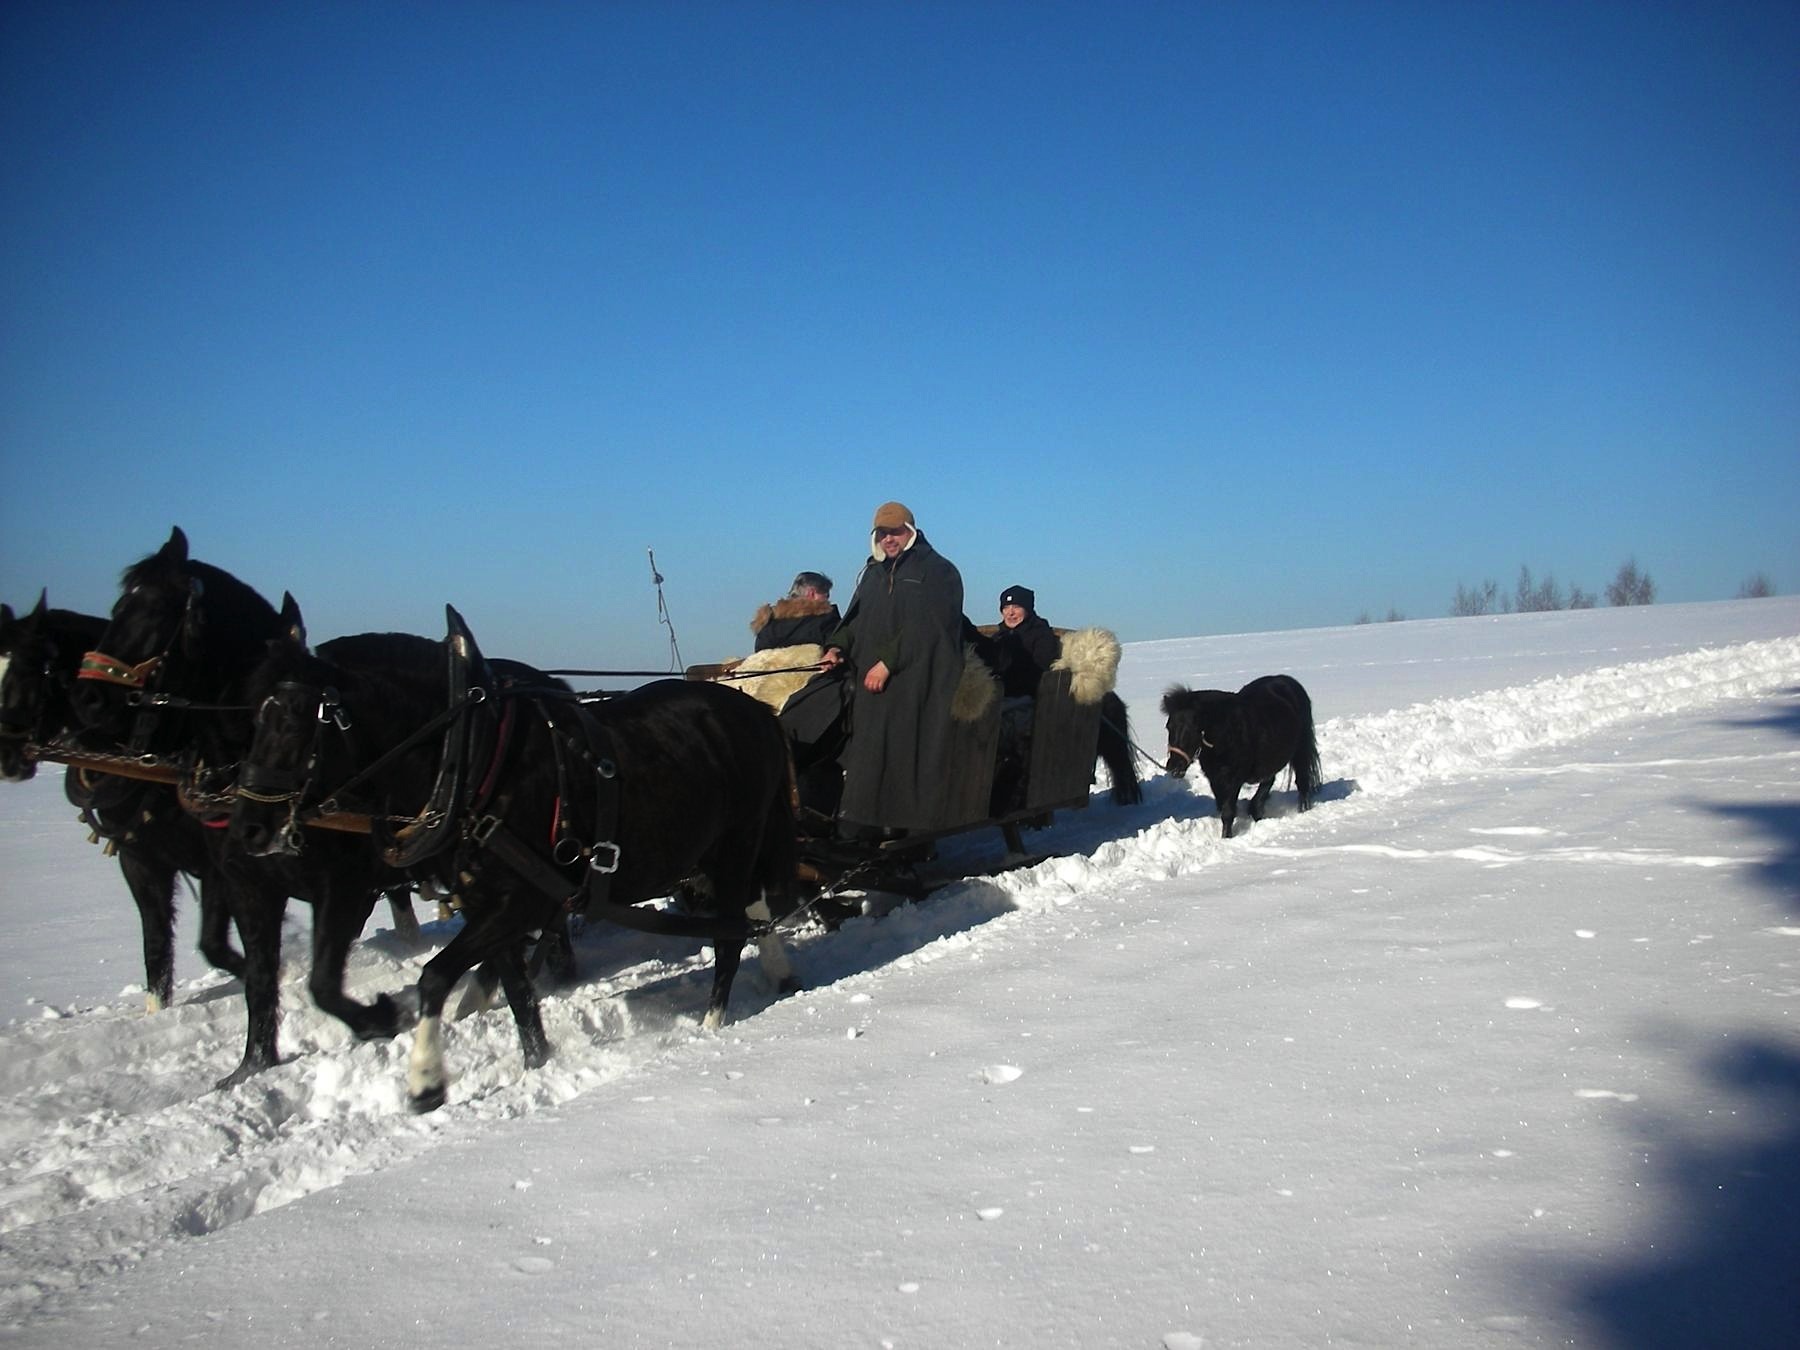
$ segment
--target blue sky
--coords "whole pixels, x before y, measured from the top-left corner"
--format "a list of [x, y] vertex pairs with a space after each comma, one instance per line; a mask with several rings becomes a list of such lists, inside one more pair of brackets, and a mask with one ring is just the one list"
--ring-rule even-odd
[[963, 573], [971, 617], [990, 621], [1002, 586], [1030, 584], [1053, 623], [1111, 625], [1125, 640], [1349, 623], [1362, 613], [1441, 617], [1459, 583], [1513, 582], [1521, 563], [1597, 592], [1634, 555], [1669, 601], [1730, 598], [1754, 571], [1800, 588], [1800, 4], [91, 4], [11, 0], [0, 12], [0, 599], [104, 610], [121, 569], [182, 525], [197, 554], [305, 607], [316, 637], [379, 627], [436, 633], [451, 601], [490, 650], [552, 665], [666, 666], [646, 550], [654, 547], [686, 661], [742, 653], [748, 616], [803, 567], [832, 573], [847, 597], [876, 504], [900, 498]]

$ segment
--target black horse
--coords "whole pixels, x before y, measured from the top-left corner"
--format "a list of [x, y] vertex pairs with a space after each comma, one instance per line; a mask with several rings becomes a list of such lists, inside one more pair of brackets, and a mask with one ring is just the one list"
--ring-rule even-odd
[[[446, 859], [464, 916], [464, 928], [420, 973], [419, 1020], [409, 1068], [409, 1097], [415, 1110], [432, 1110], [447, 1097], [441, 1026], [445, 999], [462, 975], [479, 963], [494, 962], [514, 1016], [527, 1066], [542, 1064], [550, 1051], [523, 951], [531, 935], [553, 929], [567, 912], [715, 940], [715, 977], [705, 1025], [721, 1025], [746, 937], [757, 937], [765, 971], [785, 988], [792, 978], [779, 943], [767, 929], [770, 897], [785, 905], [795, 880], [796, 840], [786, 742], [770, 710], [735, 690], [700, 682], [662, 681], [589, 708], [547, 677], [516, 664], [489, 668], [453, 609], [450, 637], [441, 651], [395, 642], [384, 669], [353, 670], [290, 649], [259, 713], [257, 740], [242, 773], [257, 795], [240, 794], [233, 829], [249, 848], [290, 848], [297, 809], [347, 771], [374, 792], [375, 813], [419, 817], [388, 838], [386, 854]], [[708, 915], [689, 918], [643, 914], [630, 907], [674, 892], [696, 876], [706, 881]], [[365, 728], [361, 744], [350, 745], [351, 728]]]
[[[200, 949], [212, 966], [241, 977], [244, 958], [230, 945], [228, 905], [200, 823], [183, 810], [172, 787], [72, 766], [64, 774], [65, 795], [98, 840], [104, 838], [118, 862], [140, 916], [147, 1009], [153, 1012], [169, 1005], [173, 994], [176, 878], [182, 872], [197, 880], [201, 911]], [[22, 782], [35, 776], [39, 760], [27, 748], [49, 747], [54, 741], [75, 752], [79, 726], [71, 701], [78, 665], [106, 627], [106, 619], [49, 607], [45, 595], [23, 619], [0, 604], [0, 653], [9, 658], [0, 687], [0, 778]], [[112, 748], [101, 744], [84, 748], [102, 751]]]
[[1183, 778], [1190, 764], [1197, 760], [1212, 789], [1226, 839], [1232, 837], [1239, 793], [1246, 783], [1260, 784], [1246, 806], [1252, 820], [1262, 820], [1274, 781], [1284, 767], [1292, 768], [1300, 811], [1309, 811], [1318, 788], [1321, 772], [1309, 696], [1299, 682], [1284, 674], [1256, 678], [1236, 693], [1171, 687], [1162, 699], [1169, 739], [1168, 774]]
[[[207, 776], [233, 771], [250, 745], [253, 724], [246, 683], [285, 629], [281, 616], [256, 591], [223, 569], [189, 558], [185, 535], [176, 527], [164, 547], [127, 570], [110, 622], [83, 662], [75, 703], [88, 725], [117, 738], [127, 738], [133, 750], [186, 761], [192, 766], [192, 796], [205, 801], [207, 787], [230, 787]], [[226, 847], [223, 831], [207, 830], [214, 863], [228, 875], [227, 900], [244, 949], [243, 974], [248, 1015], [244, 1058], [219, 1085], [225, 1088], [276, 1062], [281, 924], [288, 896], [297, 896], [314, 906], [310, 992], [319, 1007], [343, 1021], [360, 1040], [392, 1037], [407, 1019], [388, 997], [366, 1006], [343, 992], [346, 956], [381, 894], [395, 892], [401, 879], [372, 859], [365, 841], [346, 834], [323, 838], [301, 858], [247, 860]], [[410, 902], [393, 896], [396, 918], [411, 920]]]

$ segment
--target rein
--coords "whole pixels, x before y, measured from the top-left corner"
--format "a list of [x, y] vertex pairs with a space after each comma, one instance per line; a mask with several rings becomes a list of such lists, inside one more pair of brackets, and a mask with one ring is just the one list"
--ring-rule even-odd
[[[336, 811], [337, 798], [372, 779], [396, 760], [464, 714], [468, 709], [487, 700], [487, 690], [477, 686], [469, 689], [465, 695], [424, 724], [413, 733], [342, 784], [322, 799], [314, 812]], [[292, 794], [256, 799], [264, 801], [279, 801], [297, 798], [305, 791], [304, 786]]]

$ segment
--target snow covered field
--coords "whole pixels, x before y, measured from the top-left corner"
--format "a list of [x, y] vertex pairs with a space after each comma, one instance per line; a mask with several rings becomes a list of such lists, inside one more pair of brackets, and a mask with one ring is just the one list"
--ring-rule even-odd
[[[135, 916], [115, 867], [86, 843], [53, 773], [0, 791], [0, 1128], [0, 1341], [40, 1346], [761, 1345], [792, 1347], [1791, 1346], [1800, 1334], [1800, 600], [1789, 599], [1425, 622], [1129, 645], [1120, 681], [1142, 745], [1162, 748], [1158, 695], [1171, 681], [1226, 688], [1284, 669], [1309, 687], [1319, 719], [1325, 791], [1307, 816], [1279, 789], [1269, 819], [1224, 842], [1203, 779], [1152, 783], [1141, 806], [1116, 810], [1103, 794], [1030, 842], [1068, 855], [1029, 870], [958, 885], [891, 915], [791, 935], [806, 993], [777, 1001], [748, 960], [723, 1033], [701, 1034], [707, 965], [686, 945], [593, 928], [580, 941], [584, 986], [545, 1004], [554, 1060], [527, 1074], [504, 1009], [450, 1027], [451, 1104], [428, 1118], [404, 1110], [405, 1041], [357, 1046], [306, 1003], [303, 959], [285, 968], [282, 1066], [227, 1094], [209, 1090], [242, 1051], [238, 989], [184, 951], [175, 1007], [144, 1014]], [[408, 984], [422, 958], [385, 931], [385, 910], [350, 966], [362, 995]], [[991, 862], [999, 840], [969, 838], [954, 856]]]

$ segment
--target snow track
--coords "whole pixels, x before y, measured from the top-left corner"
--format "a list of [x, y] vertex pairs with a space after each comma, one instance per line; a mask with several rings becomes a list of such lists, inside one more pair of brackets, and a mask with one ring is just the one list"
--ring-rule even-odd
[[[554, 1059], [538, 1072], [523, 1071], [510, 1015], [502, 1008], [450, 1026], [451, 1106], [431, 1117], [415, 1118], [404, 1107], [407, 1038], [359, 1045], [308, 1002], [303, 957], [283, 968], [282, 1065], [227, 1093], [212, 1088], [240, 1056], [244, 1015], [236, 984], [213, 975], [183, 984], [170, 1011], [147, 1016], [130, 993], [101, 1008], [52, 1010], [0, 1030], [0, 1318], [18, 1320], [49, 1293], [76, 1288], [189, 1236], [211, 1233], [281, 1205], [640, 1072], [696, 1041], [710, 977], [708, 957], [684, 945], [596, 927], [576, 943], [585, 984], [544, 1001]], [[1314, 813], [1296, 814], [1291, 792], [1276, 792], [1269, 818], [1224, 841], [1204, 779], [1150, 781], [1142, 805], [1069, 814], [1033, 844], [1067, 854], [1027, 870], [947, 886], [927, 904], [827, 932], [809, 928], [791, 936], [800, 972], [822, 1000], [856, 996], [832, 984], [870, 972], [901, 979], [913, 964], [990, 940], [1076, 898], [1112, 897], [1211, 868], [1223, 887], [1243, 864], [1334, 850], [1380, 852], [1403, 864], [1715, 867], [1731, 861], [1649, 848], [1520, 850], [1511, 845], [1549, 826], [1497, 825], [1475, 846], [1430, 854], [1393, 849], [1373, 837], [1409, 793], [1506, 771], [1509, 759], [1635, 721], [1701, 712], [1800, 684], [1800, 637], [1709, 649], [1319, 724], [1325, 784]], [[408, 952], [382, 933], [353, 953], [348, 986], [362, 998], [409, 984], [430, 952]], [[775, 995], [748, 960], [733, 997], [733, 1020], [747, 1037]], [[426, 925], [434, 946], [448, 937], [444, 925]], [[304, 938], [289, 934], [289, 954], [305, 952]]]

